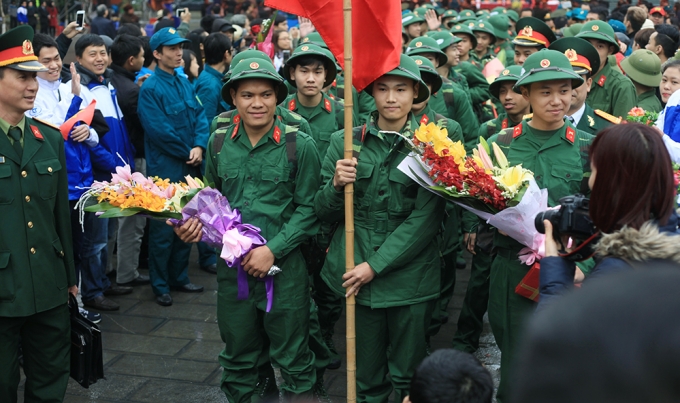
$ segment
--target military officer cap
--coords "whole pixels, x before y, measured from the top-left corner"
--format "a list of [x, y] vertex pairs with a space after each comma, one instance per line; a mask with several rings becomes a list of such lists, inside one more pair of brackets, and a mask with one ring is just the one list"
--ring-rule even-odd
[[276, 71], [276, 70], [270, 59], [264, 60], [260, 58], [251, 58], [249, 59], [243, 59], [234, 67], [228, 80], [222, 88], [221, 93], [223, 100], [231, 106], [235, 106], [230, 91], [235, 82], [246, 79], [267, 79], [274, 82], [277, 93], [277, 104], [283, 102], [288, 95], [288, 91], [283, 79]]
[[406, 27], [415, 23], [420, 23], [425, 22], [425, 20], [417, 15], [411, 12], [409, 12], [402, 15], [402, 27]]
[[518, 20], [516, 27], [517, 35], [512, 42], [516, 45], [528, 47], [536, 47], [543, 46], [547, 47], [556, 40], [555, 34], [553, 32], [544, 22], [534, 17], [525, 17]]
[[638, 49], [629, 56], [621, 61], [621, 67], [624, 73], [632, 80], [648, 87], [659, 87], [662, 77], [660, 60], [656, 54], [646, 49]]
[[518, 22], [519, 18], [519, 16], [517, 12], [513, 10], [508, 10], [506, 14], [510, 20], [514, 21], [515, 23]]
[[150, 39], [149, 45], [153, 51], [157, 50], [162, 46], [172, 46], [183, 43], [190, 42], [188, 39], [181, 37], [175, 28], [166, 27], [160, 30], [153, 35]]
[[496, 32], [493, 26], [489, 23], [487, 19], [483, 19], [476, 23], [470, 22], [469, 27], [472, 32], [481, 32], [489, 34], [493, 37], [492, 44], [495, 42]]
[[323, 86], [324, 88], [331, 84], [335, 80], [337, 73], [336, 65], [334, 56], [328, 50], [312, 44], [302, 44], [295, 49], [287, 62], [283, 71], [283, 77], [292, 85], [296, 88], [296, 81], [290, 79], [290, 67], [293, 66], [295, 61], [301, 58], [311, 56], [323, 60], [327, 73], [325, 81]]
[[568, 58], [575, 72], [580, 75], [586, 74], [590, 76], [598, 71], [600, 66], [600, 60], [599, 55], [594, 46], [584, 39], [573, 37], [560, 39], [550, 45], [549, 49], [561, 52]]
[[421, 56], [411, 56], [414, 60], [419, 69], [422, 80], [431, 85], [431, 93], [435, 93], [439, 91], [443, 83], [442, 79], [429, 59], [425, 58]]
[[263, 52], [259, 50], [253, 49], [246, 49], [241, 51], [234, 56], [230, 64], [230, 68], [225, 75], [223, 80], [226, 81], [229, 79], [235, 66], [237, 66], [241, 61], [245, 59], [256, 58], [265, 61], [271, 62], [271, 59]]
[[572, 88], [576, 88], [583, 84], [584, 79], [574, 71], [568, 58], [561, 52], [554, 50], [543, 49], [530, 55], [525, 61], [522, 67], [522, 75], [515, 85], [514, 90], [520, 93], [520, 87], [532, 84], [532, 83], [567, 79], [572, 80]]
[[578, 23], [576, 24], [572, 24], [572, 25], [568, 27], [564, 27], [562, 30], [564, 38], [565, 37], [573, 37], [577, 35], [580, 31], [583, 26], [583, 24]]
[[32, 28], [28, 25], [22, 25], [11, 30], [0, 36], [0, 67], [6, 67], [21, 71], [38, 72], [47, 71], [48, 69], [38, 62], [38, 58], [34, 53], [32, 43], [34, 32]]
[[441, 50], [436, 40], [430, 37], [425, 36], [413, 39], [409, 44], [405, 52], [407, 56], [422, 55], [428, 53], [434, 54], [437, 58], [440, 66], [446, 64], [448, 60], [448, 56]]
[[595, 20], [585, 23], [578, 34], [575, 36], [585, 39], [594, 39], [602, 41], [612, 45], [619, 49], [619, 45], [616, 39], [615, 33], [611, 25], [604, 21]]
[[[418, 95], [413, 102], [417, 104], [425, 101], [430, 95], [429, 89], [424, 81], [422, 80], [419, 68], [415, 61], [409, 56], [402, 54], [400, 57], [400, 61], [399, 66], [383, 75], [384, 76], [395, 76], [407, 78], [419, 83], [420, 84], [419, 88]], [[372, 82], [364, 91], [372, 96], [373, 86]]]
[[465, 34], [469, 36], [474, 48], [477, 46], [477, 41], [476, 37], [472, 31], [468, 26], [467, 23], [460, 23], [455, 25], [451, 28], [449, 32], [455, 35], [456, 34]]
[[500, 85], [504, 82], [516, 82], [520, 79], [522, 71], [522, 66], [516, 65], [512, 65], [503, 70], [499, 76], [489, 85], [489, 89], [491, 93], [494, 97], [499, 98]]
[[488, 19], [488, 23], [490, 24], [494, 31], [494, 37], [502, 39], [508, 39], [509, 35], [508, 31], [510, 26], [509, 20], [505, 14], [498, 14], [492, 16]]
[[459, 14], [456, 21], [460, 23], [471, 20], [476, 20], [477, 17], [473, 11], [469, 10], [464, 10], [459, 13]]
[[435, 40], [441, 51], [443, 51], [450, 46], [459, 42], [463, 39], [455, 36], [447, 31], [433, 31], [432, 35], [427, 35]]

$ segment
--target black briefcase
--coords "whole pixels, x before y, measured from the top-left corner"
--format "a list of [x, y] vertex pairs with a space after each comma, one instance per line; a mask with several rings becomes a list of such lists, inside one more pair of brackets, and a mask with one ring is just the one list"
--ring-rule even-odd
[[76, 298], [71, 294], [69, 294], [69, 305], [71, 328], [71, 353], [70, 376], [86, 389], [100, 379], [104, 379], [102, 343], [101, 332], [98, 326], [80, 314]]

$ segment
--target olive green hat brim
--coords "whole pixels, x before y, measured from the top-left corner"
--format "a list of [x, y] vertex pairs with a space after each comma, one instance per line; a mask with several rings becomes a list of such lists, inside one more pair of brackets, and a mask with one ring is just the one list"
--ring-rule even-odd
[[654, 88], [659, 87], [662, 77], [661, 71], [657, 74], [653, 74], [645, 73], [638, 71], [631, 65], [629, 60], [626, 58], [621, 61], [621, 67], [627, 76], [632, 80], [636, 82], [645, 86]]
[[572, 79], [572, 89], [577, 88], [582, 85], [584, 81], [582, 77], [572, 70], [556, 67], [548, 67], [538, 71], [528, 72], [518, 80], [513, 88], [515, 92], [521, 93], [520, 87], [539, 82], [547, 82], [566, 79]]
[[428, 68], [423, 68], [421, 65], [420, 68], [421, 77], [427, 75], [432, 81], [432, 85], [431, 94], [437, 93], [441, 88], [443, 84], [442, 77], [435, 71]]
[[405, 23], [401, 25], [405, 28], [415, 23], [423, 23], [427, 21], [421, 17], [415, 16], [414, 17]]
[[495, 28], [494, 29], [494, 35], [496, 38], [503, 39], [508, 39], [510, 36], [508, 32], [507, 31], [499, 30]]
[[413, 48], [407, 49], [406, 55], [409, 56], [421, 55], [430, 53], [431, 54], [435, 54], [438, 60], [440, 66], [445, 65], [448, 61], [448, 56], [438, 48], [436, 49], [429, 47], [420, 47], [418, 48]]
[[500, 86], [505, 82], [516, 82], [521, 78], [515, 75], [508, 75], [504, 76], [500, 76], [493, 81], [489, 86], [489, 91], [495, 98], [499, 99]]
[[[275, 85], [275, 89], [277, 93], [277, 104], [279, 104], [287, 98], [288, 94], [288, 89], [282, 80], [278, 79], [271, 75], [264, 72], [247, 71], [236, 75], [232, 75], [229, 81], [222, 86], [221, 93], [222, 98], [229, 106], [235, 107], [231, 94], [231, 89], [236, 82], [249, 79], [266, 79], [272, 81]], [[277, 75], [277, 77], [281, 77]]]
[[[415, 104], [423, 102], [430, 97], [430, 92], [426, 84], [422, 79], [403, 67], [400, 66], [389, 72], [384, 74], [385, 75], [395, 76], [407, 78], [420, 83], [418, 96], [414, 99], [413, 103]], [[373, 82], [363, 90], [370, 95], [373, 96], [372, 92], [373, 88]]]
[[326, 78], [323, 86], [324, 88], [330, 85], [335, 79], [337, 75], [337, 65], [335, 61], [330, 59], [325, 54], [313, 51], [309, 51], [307, 52], [298, 54], [291, 56], [284, 66], [282, 70], [282, 75], [293, 87], [297, 87], [295, 81], [291, 79], [290, 74], [290, 70], [291, 62], [298, 58], [310, 56], [314, 56], [326, 61], [324, 67], [326, 68], [327, 72]]
[[576, 35], [576, 37], [584, 39], [594, 39], [602, 41], [614, 46], [618, 49], [620, 45], [618, 43], [615, 39], [606, 34], [589, 31], [590, 32], [582, 32]]

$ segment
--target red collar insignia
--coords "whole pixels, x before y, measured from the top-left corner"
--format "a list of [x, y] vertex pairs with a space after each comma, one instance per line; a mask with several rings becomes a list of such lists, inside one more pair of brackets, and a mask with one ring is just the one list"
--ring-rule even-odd
[[273, 138], [276, 143], [280, 145], [281, 131], [278, 126], [275, 126], [273, 134]]
[[41, 141], [44, 141], [44, 138], [37, 126], [30, 125], [30, 128], [35, 138]]
[[599, 86], [603, 87], [605, 83], [606, 79], [606, 76], [602, 75], [604, 76], [601, 76], [597, 83], [598, 83]]
[[231, 136], [231, 139], [234, 139], [236, 136], [238, 132], [239, 126], [238, 122], [235, 126]]
[[337, 81], [335, 78], [334, 81], [332, 83], [332, 87], [337, 87]]
[[494, 49], [494, 53], [497, 53], [495, 54], [499, 53], [499, 52], [501, 48], [502, 47], [498, 46]]
[[502, 121], [502, 125], [501, 128], [504, 129], [508, 128], [508, 119], [506, 118]]
[[289, 110], [294, 111], [296, 107], [296, 104], [295, 99], [291, 99], [288, 105]]
[[427, 115], [425, 114], [421, 117], [420, 124], [424, 124], [427, 125], [429, 121], [429, 119]]
[[519, 137], [522, 133], [522, 123], [520, 123], [520, 124], [514, 127], [513, 132], [513, 138], [515, 138]]
[[324, 99], [324, 108], [330, 113], [332, 110], [331, 103], [329, 99]]
[[575, 137], [575, 130], [570, 126], [568, 126], [566, 130], [566, 139], [572, 144], [574, 143]]
[[239, 114], [238, 114], [234, 117], [233, 122], [235, 124], [239, 124], [241, 119]]

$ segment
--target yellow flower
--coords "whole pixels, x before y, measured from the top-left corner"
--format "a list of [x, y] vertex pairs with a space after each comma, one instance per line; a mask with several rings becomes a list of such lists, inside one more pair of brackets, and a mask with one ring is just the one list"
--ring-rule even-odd
[[436, 124], [432, 122], [426, 125], [422, 124], [415, 132], [415, 137], [420, 141], [426, 143], [432, 143], [438, 140], [442, 140], [448, 138], [448, 133], [446, 129], [439, 128]]
[[522, 168], [520, 164], [509, 168], [494, 178], [502, 188], [514, 195], [518, 191], [525, 181], [527, 181], [533, 178], [533, 176], [531, 172]]
[[473, 154], [472, 158], [476, 165], [485, 171], [485, 173], [490, 174], [491, 174], [491, 170], [485, 167], [484, 163], [478, 149], [476, 148], [474, 149], [473, 150]]

